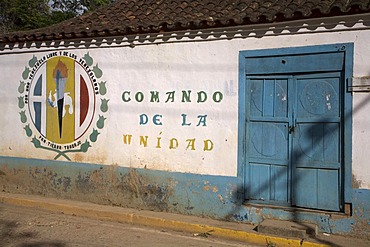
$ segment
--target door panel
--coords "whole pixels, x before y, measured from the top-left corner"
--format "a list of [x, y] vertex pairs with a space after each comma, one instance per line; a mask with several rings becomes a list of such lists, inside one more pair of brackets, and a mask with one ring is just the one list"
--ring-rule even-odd
[[292, 196], [293, 200], [293, 205], [306, 208], [318, 209], [334, 211], [339, 211], [339, 189], [338, 185], [339, 181], [339, 177], [338, 170], [331, 170], [308, 168], [296, 168], [294, 172], [294, 182], [293, 189], [294, 191]]
[[247, 143], [249, 167], [246, 172], [250, 182], [247, 191], [249, 199], [263, 201], [273, 201], [285, 203], [290, 202], [289, 187], [289, 151], [288, 128], [289, 124], [288, 111], [288, 100], [287, 96], [288, 88], [288, 78], [261, 78], [255, 77], [248, 79], [248, 88], [250, 100], [249, 108], [248, 131], [250, 134]]
[[334, 53], [312, 54], [298, 54], [290, 55], [268, 56], [264, 56], [252, 57], [246, 58], [246, 63], [248, 64], [245, 69], [249, 75], [254, 74], [254, 75], [259, 74], [259, 75], [268, 73], [271, 74], [306, 73], [314, 72], [337, 71], [343, 68], [344, 61], [344, 57], [343, 53], [333, 52]]
[[259, 164], [251, 163], [250, 168], [251, 174], [254, 174], [251, 178], [252, 186], [251, 184], [250, 191], [250, 195], [251, 199], [262, 200], [270, 200], [270, 165], [263, 164]]
[[279, 166], [271, 164], [254, 163], [250, 163], [251, 181], [250, 192], [249, 192], [251, 200], [267, 201], [288, 202], [288, 192], [287, 188], [288, 180], [288, 166]]
[[299, 207], [339, 211], [342, 204], [342, 191], [341, 187], [342, 167], [341, 143], [342, 123], [340, 90], [342, 82], [341, 72], [315, 73], [305, 75], [253, 76], [247, 77], [247, 95], [251, 101], [247, 109], [247, 155], [246, 159], [248, 164], [246, 171], [247, 185], [247, 199], [273, 203], [286, 203]]
[[338, 71], [337, 73], [325, 73], [300, 76], [295, 77], [295, 81], [297, 89], [297, 98], [295, 116], [295, 132], [293, 136], [293, 145], [291, 150], [292, 156], [292, 167], [293, 183], [292, 187], [293, 201], [293, 205], [303, 207], [339, 211], [341, 203], [340, 187], [341, 155], [341, 127], [340, 96], [341, 75]]
[[325, 119], [332, 117], [340, 117], [339, 100], [340, 90], [339, 92], [340, 84], [340, 71], [335, 73], [330, 73], [314, 74], [296, 77], [297, 85], [298, 104], [297, 105], [297, 118], [309, 118], [310, 120]]
[[340, 162], [340, 150], [338, 146], [340, 138], [338, 130], [340, 127], [340, 123], [333, 123], [318, 122], [314, 123], [297, 123], [295, 129], [295, 134], [296, 144], [292, 153], [294, 162], [297, 167], [304, 167], [304, 166], [320, 168], [339, 168]]
[[318, 203], [317, 200], [317, 169], [305, 168], [306, 169], [300, 168], [296, 168], [294, 171], [295, 178], [293, 191], [292, 195], [293, 205], [298, 206], [302, 206], [308, 208], [317, 208]]
[[262, 79], [254, 78], [249, 80], [250, 112], [250, 118], [257, 117], [277, 117], [288, 118], [288, 103], [287, 99], [288, 87], [288, 79], [273, 79], [275, 78], [268, 79], [264, 78]]
[[317, 188], [318, 192], [317, 195], [318, 199], [318, 203], [317, 208], [319, 209], [339, 211], [341, 203], [340, 200], [341, 196], [340, 191], [340, 178], [339, 169], [337, 170], [333, 169], [329, 170], [323, 169], [317, 169], [318, 177], [318, 184]]
[[251, 138], [249, 138], [249, 157], [255, 159], [268, 160], [266, 159], [275, 160], [279, 164], [286, 164], [289, 159], [287, 137], [287, 123], [260, 122], [254, 122], [250, 123], [250, 128]]

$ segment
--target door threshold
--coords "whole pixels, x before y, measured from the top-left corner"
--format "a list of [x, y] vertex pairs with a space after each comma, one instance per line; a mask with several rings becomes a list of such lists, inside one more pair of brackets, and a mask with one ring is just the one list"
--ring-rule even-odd
[[[324, 210], [314, 209], [295, 207], [291, 206], [279, 205], [265, 204], [261, 204], [255, 203], [247, 202], [242, 204], [244, 205], [242, 206], [248, 207], [252, 207], [260, 209], [264, 209], [264, 208], [280, 210], [296, 213], [303, 213], [322, 214], [331, 216], [329, 217], [338, 219], [351, 217], [352, 212], [351, 211], [353, 210], [346, 210], [347, 212], [326, 211]], [[350, 207], [349, 206], [348, 207], [346, 203], [346, 208]]]

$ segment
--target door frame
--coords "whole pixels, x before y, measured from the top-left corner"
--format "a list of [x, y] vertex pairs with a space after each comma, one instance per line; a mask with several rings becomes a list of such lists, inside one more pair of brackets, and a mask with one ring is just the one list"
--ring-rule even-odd
[[[343, 183], [342, 189], [343, 193], [343, 204], [350, 204], [352, 201], [352, 119], [352, 95], [348, 88], [352, 86], [354, 43], [340, 43], [336, 44], [309, 46], [271, 49], [248, 50], [239, 52], [239, 82], [238, 99], [239, 97], [238, 110], [239, 115], [238, 120], [238, 178], [242, 179], [243, 187], [246, 183], [245, 168], [247, 161], [247, 144], [246, 139], [248, 135], [246, 125], [247, 116], [246, 113], [246, 107], [249, 102], [246, 93], [246, 77], [248, 74], [248, 67], [247, 58], [256, 58], [292, 55], [311, 55], [327, 53], [342, 53], [344, 57], [343, 76], [343, 86], [342, 91], [344, 95], [341, 95], [343, 100], [342, 104], [343, 108], [343, 155], [343, 177], [341, 178]], [[244, 187], [243, 193], [246, 191]]]

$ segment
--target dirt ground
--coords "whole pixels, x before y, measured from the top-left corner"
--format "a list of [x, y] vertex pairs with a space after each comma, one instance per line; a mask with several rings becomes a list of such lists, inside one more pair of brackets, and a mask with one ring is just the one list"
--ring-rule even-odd
[[243, 243], [232, 242], [219, 239], [207, 234], [195, 234], [195, 236], [188, 233], [181, 233], [126, 224], [95, 220], [45, 211], [40, 209], [17, 206], [6, 204], [0, 204], [0, 246], [3, 247], [49, 247], [86, 246], [132, 246], [136, 247], [143, 246], [157, 247], [162, 246], [177, 246], [181, 247], [189, 246], [210, 247], [239, 246], [256, 246]]

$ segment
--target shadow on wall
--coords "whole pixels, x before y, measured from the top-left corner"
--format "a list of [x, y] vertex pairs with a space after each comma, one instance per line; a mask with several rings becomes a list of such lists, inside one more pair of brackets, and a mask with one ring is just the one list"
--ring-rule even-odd
[[[297, 207], [293, 207], [288, 209], [287, 217], [291, 220], [300, 224], [300, 225], [308, 227], [308, 225], [304, 223], [305, 219], [303, 215], [303, 211]], [[238, 189], [238, 194], [239, 200], [235, 200], [238, 202], [241, 202], [241, 204], [237, 206], [236, 210], [230, 213], [230, 218], [240, 217], [240, 212], [245, 212], [245, 207], [242, 203], [246, 203], [245, 198], [243, 184]], [[351, 112], [343, 116], [344, 121], [351, 119], [357, 113], [364, 107], [370, 103], [370, 95], [368, 95], [360, 102], [356, 106]], [[325, 134], [315, 139], [311, 146], [312, 147], [318, 146], [322, 140], [326, 137], [333, 134], [338, 129], [332, 125], [325, 129]], [[290, 157], [292, 158], [294, 163], [293, 166], [303, 160], [303, 153], [309, 153], [311, 150], [298, 150], [296, 149], [291, 151]], [[254, 195], [258, 195], [260, 191], [270, 191], [270, 184], [267, 180], [255, 189], [259, 191], [249, 191], [249, 194]], [[301, 132], [301, 136], [310, 136], [316, 131], [315, 127], [318, 125], [315, 124], [302, 133]], [[280, 172], [276, 173], [274, 178], [277, 179], [280, 177], [284, 178], [286, 175], [286, 171], [281, 169]], [[351, 223], [351, 228], [352, 232], [349, 232], [348, 235], [356, 236], [356, 224]], [[360, 221], [359, 217], [356, 214], [356, 210], [352, 209], [353, 210], [351, 216], [354, 221]], [[367, 227], [361, 229], [359, 233], [368, 232], [370, 231], [370, 225], [365, 226]], [[295, 174], [294, 179], [298, 181], [303, 179], [302, 174]], [[295, 198], [300, 195], [298, 195], [293, 188], [291, 191], [291, 198]], [[267, 214], [261, 215], [263, 219], [274, 218]], [[319, 239], [315, 238], [320, 242], [328, 244], [332, 243]], [[326, 222], [332, 232], [332, 226], [330, 222]], [[342, 194], [340, 194], [341, 199], [340, 203], [344, 203]], [[350, 226], [350, 217], [347, 217], [348, 223]], [[323, 118], [322, 121], [317, 122], [325, 122], [326, 118]], [[327, 220], [336, 221], [329, 217]], [[343, 161], [343, 156], [339, 159]], [[363, 227], [365, 224], [359, 224]], [[341, 133], [341, 141], [343, 138]], [[262, 203], [261, 208], [264, 207]], [[256, 203], [255, 199], [253, 203]]]

